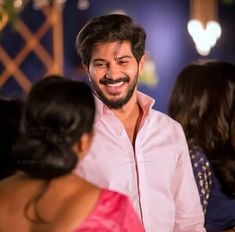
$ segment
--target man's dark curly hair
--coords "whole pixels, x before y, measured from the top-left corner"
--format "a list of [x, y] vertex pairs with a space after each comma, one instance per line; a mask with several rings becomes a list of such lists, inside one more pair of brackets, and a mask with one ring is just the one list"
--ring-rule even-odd
[[125, 15], [117, 14], [109, 14], [111, 15], [106, 15], [94, 18], [87, 22], [78, 34], [76, 41], [76, 47], [79, 55], [81, 56], [83, 64], [89, 65], [91, 57], [92, 50], [97, 44], [102, 43], [119, 41], [121, 42], [125, 41], [129, 41], [131, 45], [133, 55], [134, 55], [135, 59], [139, 62], [144, 53], [145, 49], [145, 44], [146, 34], [144, 29], [134, 23], [131, 18]]

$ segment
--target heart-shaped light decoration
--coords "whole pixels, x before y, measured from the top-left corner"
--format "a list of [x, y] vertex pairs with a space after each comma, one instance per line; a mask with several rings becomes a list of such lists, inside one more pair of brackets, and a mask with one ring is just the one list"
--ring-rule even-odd
[[204, 56], [208, 55], [212, 47], [215, 46], [216, 42], [220, 36], [221, 34], [221, 28], [219, 23], [215, 21], [208, 21], [205, 27], [204, 28], [202, 24], [199, 20], [193, 19], [188, 22], [188, 31], [191, 36], [192, 37], [196, 47], [197, 51], [199, 54]]

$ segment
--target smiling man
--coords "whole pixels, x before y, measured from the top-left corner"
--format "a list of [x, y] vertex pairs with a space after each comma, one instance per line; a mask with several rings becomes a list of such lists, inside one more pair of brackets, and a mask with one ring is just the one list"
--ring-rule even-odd
[[166, 115], [153, 109], [154, 100], [137, 89], [138, 76], [142, 74], [145, 57], [145, 44], [146, 34], [144, 29], [135, 24], [129, 17], [124, 15], [113, 14], [93, 18], [82, 28], [77, 37], [76, 45], [95, 94], [97, 107], [94, 142], [89, 153], [80, 163], [77, 169], [79, 175], [101, 187], [106, 187], [124, 193], [129, 196], [144, 225], [146, 232], [205, 232], [203, 214], [193, 174], [186, 141], [181, 126]]
[[[99, 98], [109, 107], [112, 109], [118, 109], [126, 105], [133, 95], [137, 85], [138, 75], [142, 68], [142, 64], [139, 68], [138, 63], [132, 53], [131, 49], [131, 45], [129, 41], [117, 41], [113, 42], [108, 42], [104, 44], [97, 44], [91, 55], [92, 57], [89, 66], [85, 65], [84, 67], [91, 77], [91, 82], [94, 89]], [[142, 57], [141, 64], [143, 61], [144, 57]]]

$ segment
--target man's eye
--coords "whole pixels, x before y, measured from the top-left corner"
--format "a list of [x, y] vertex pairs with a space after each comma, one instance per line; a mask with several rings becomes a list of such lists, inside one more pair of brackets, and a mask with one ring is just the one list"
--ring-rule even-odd
[[103, 63], [95, 63], [94, 66], [97, 67], [101, 67], [106, 65]]
[[125, 60], [120, 60], [119, 63], [122, 64], [127, 64], [129, 62]]

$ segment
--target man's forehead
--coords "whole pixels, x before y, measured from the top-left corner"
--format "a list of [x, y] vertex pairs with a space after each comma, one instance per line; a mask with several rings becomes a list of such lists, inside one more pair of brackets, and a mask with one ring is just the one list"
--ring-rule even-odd
[[95, 57], [101, 55], [107, 55], [115, 57], [115, 59], [122, 58], [120, 57], [127, 56], [131, 56], [132, 54], [130, 43], [131, 42], [125, 41], [116, 41], [114, 42], [107, 42], [97, 43], [94, 47], [92, 52], [92, 56]]

